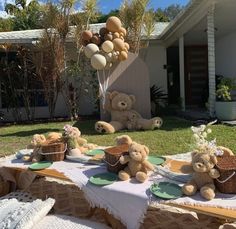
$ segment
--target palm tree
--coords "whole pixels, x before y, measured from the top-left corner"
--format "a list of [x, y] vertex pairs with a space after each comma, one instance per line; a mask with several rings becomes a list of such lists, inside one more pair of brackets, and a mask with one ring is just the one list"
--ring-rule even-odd
[[13, 30], [20, 30], [35, 29], [40, 28], [42, 27], [41, 23], [42, 15], [42, 8], [37, 0], [32, 0], [28, 5], [26, 1], [27, 0], [15, 0], [15, 4], [13, 4], [9, 3], [5, 5], [5, 10], [8, 14], [14, 16], [12, 17], [13, 25]]

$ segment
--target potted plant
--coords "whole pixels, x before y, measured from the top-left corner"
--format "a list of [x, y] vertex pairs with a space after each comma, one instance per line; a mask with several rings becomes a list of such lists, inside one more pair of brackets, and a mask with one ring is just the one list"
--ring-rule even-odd
[[216, 105], [215, 110], [216, 108], [216, 117], [221, 120], [229, 121], [236, 120], [236, 102], [233, 98], [233, 90], [236, 89], [235, 80], [236, 79], [227, 78], [223, 77], [220, 81], [217, 87], [216, 94]]

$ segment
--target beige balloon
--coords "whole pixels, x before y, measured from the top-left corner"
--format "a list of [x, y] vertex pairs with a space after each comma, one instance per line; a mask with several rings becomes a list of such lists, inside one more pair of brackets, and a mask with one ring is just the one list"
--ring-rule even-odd
[[130, 49], [130, 45], [126, 42], [124, 44], [126, 49], [129, 50]]
[[109, 53], [113, 51], [114, 47], [114, 46], [113, 42], [112, 42], [108, 40], [104, 42], [103, 42], [102, 46], [102, 50], [107, 53]]
[[113, 55], [111, 51], [110, 53], [105, 53], [104, 55], [107, 61], [107, 62], [111, 62], [112, 60]]
[[127, 30], [125, 28], [121, 27], [119, 31], [119, 32], [123, 34], [123, 36], [126, 36], [127, 34]]
[[89, 44], [84, 48], [84, 52], [87, 58], [91, 58], [93, 55], [99, 51], [99, 47], [95, 44], [91, 43]]
[[103, 70], [106, 66], [107, 63], [106, 59], [103, 55], [99, 54], [94, 54], [91, 58], [91, 64], [94, 69], [99, 70]]
[[119, 32], [121, 28], [122, 25], [120, 19], [118, 17], [112, 16], [113, 17], [109, 17], [106, 22], [106, 28], [111, 32]]
[[117, 61], [118, 61], [119, 55], [115, 50], [113, 53], [112, 51], [112, 61], [113, 63]]
[[121, 35], [117, 32], [116, 32], [114, 33], [113, 34], [113, 39], [119, 38], [120, 36]]
[[119, 60], [122, 61], [126, 60], [128, 57], [128, 56], [127, 52], [123, 51], [122, 50], [119, 56]]
[[113, 40], [114, 48], [114, 50], [118, 51], [122, 51], [124, 49], [125, 45], [124, 46], [124, 41], [119, 38], [117, 38]]
[[105, 67], [104, 69], [107, 70], [111, 68], [113, 64], [110, 62], [108, 62]]
[[109, 40], [112, 41], [113, 39], [113, 35], [111, 34], [105, 34], [104, 38], [105, 40]]

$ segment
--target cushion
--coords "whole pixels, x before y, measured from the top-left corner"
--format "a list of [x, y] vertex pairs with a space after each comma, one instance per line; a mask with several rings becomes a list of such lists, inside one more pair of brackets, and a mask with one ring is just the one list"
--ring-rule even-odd
[[0, 228], [3, 229], [29, 229], [31, 228], [44, 217], [46, 216], [53, 206], [55, 202], [55, 200], [50, 198], [44, 201], [43, 201], [39, 199], [34, 200], [31, 202], [22, 202], [15, 198], [11, 198], [13, 199], [1, 199], [0, 202]]
[[49, 215], [45, 217], [33, 228], [36, 229], [81, 229], [111, 229], [111, 228], [103, 224], [88, 220], [81, 219], [69, 216], [59, 215]]

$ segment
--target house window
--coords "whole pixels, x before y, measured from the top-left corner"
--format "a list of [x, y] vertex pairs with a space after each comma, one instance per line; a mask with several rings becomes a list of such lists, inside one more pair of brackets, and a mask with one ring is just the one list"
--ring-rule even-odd
[[[25, 98], [29, 99], [30, 106], [35, 107], [40, 107], [47, 106], [47, 103], [44, 97], [44, 92], [42, 84], [38, 79], [35, 73], [33, 64], [29, 69], [27, 73], [28, 73], [28, 79], [24, 79], [23, 75], [24, 71], [20, 65], [17, 56], [17, 52], [8, 52], [8, 65], [10, 73], [9, 75], [7, 74], [5, 60], [6, 54], [0, 52], [0, 88], [1, 104], [0, 104], [2, 108], [14, 107], [17, 103], [17, 107], [24, 107]], [[8, 78], [10, 74], [10, 79]]]

